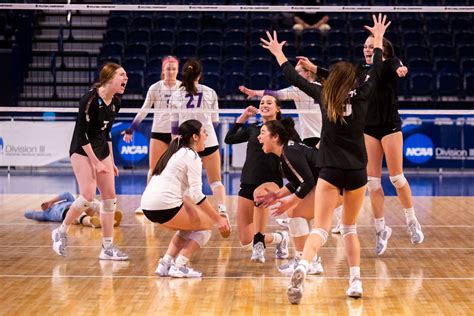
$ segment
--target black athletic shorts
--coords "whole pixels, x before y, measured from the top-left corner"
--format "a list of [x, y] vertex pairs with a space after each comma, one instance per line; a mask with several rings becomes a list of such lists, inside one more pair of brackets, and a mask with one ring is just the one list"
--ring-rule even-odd
[[387, 124], [379, 125], [373, 125], [365, 126], [364, 133], [370, 136], [375, 138], [381, 142], [382, 138], [388, 135], [401, 131], [401, 123], [385, 123]]
[[240, 185], [240, 189], [238, 193], [238, 196], [240, 196], [244, 198], [253, 201], [254, 199], [253, 194], [254, 190], [260, 185], [251, 184], [247, 184], [241, 183]]
[[219, 146], [211, 146], [213, 147], [208, 147], [206, 148], [202, 151], [198, 152], [199, 156], [201, 157], [205, 157], [210, 155], [219, 149]]
[[315, 137], [309, 137], [311, 138], [306, 138], [302, 141], [306, 146], [310, 147], [315, 148], [315, 146], [319, 143], [320, 139], [321, 138]]
[[169, 144], [171, 142], [172, 138], [171, 133], [158, 133], [152, 132], [151, 134], [151, 138], [159, 140], [167, 144]]
[[161, 224], [165, 223], [171, 220], [179, 211], [183, 206], [183, 203], [179, 206], [174, 208], [161, 210], [143, 210], [144, 215], [151, 221], [153, 222], [157, 222]]
[[326, 167], [322, 167], [319, 173], [319, 178], [323, 179], [336, 187], [342, 190], [349, 190], [349, 191], [357, 189], [363, 186], [367, 183], [367, 173], [366, 168], [360, 169], [342, 169]]

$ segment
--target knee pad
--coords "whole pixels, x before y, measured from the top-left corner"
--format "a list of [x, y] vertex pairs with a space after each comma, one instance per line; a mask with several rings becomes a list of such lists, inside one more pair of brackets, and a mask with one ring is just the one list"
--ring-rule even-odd
[[201, 246], [199, 247], [202, 247], [210, 240], [211, 236], [211, 231], [209, 230], [201, 230], [197, 231], [192, 231], [189, 235], [189, 239], [193, 240]]
[[176, 230], [176, 235], [181, 238], [185, 240], [188, 240], [189, 238], [190, 233], [191, 235], [191, 231], [178, 230], [177, 232]]
[[328, 236], [328, 232], [321, 228], [315, 228], [311, 230], [311, 234], [315, 234], [320, 236], [322, 239], [322, 241], [321, 246], [322, 246], [326, 243]]
[[244, 250], [252, 250], [253, 242], [249, 242], [251, 243], [245, 245], [241, 243], [240, 246], [241, 244], [241, 249]]
[[91, 206], [90, 208], [93, 212], [98, 214], [100, 212], [101, 206], [101, 202], [99, 200], [95, 199], [91, 202]]
[[220, 181], [216, 181], [212, 183], [210, 183], [210, 187], [212, 191], [213, 190], [220, 186], [223, 186], [223, 183]]
[[289, 218], [289, 231], [291, 236], [294, 237], [299, 237], [304, 236], [309, 234], [309, 228], [308, 221], [304, 218], [300, 217], [297, 217], [293, 218]]
[[407, 182], [407, 181], [403, 173], [398, 175], [392, 177], [392, 176], [389, 177], [391, 182], [395, 188], [399, 189], [403, 187]]
[[84, 212], [92, 206], [92, 202], [87, 201], [83, 196], [79, 196], [70, 206], [78, 209], [82, 212], [80, 213]]
[[106, 213], [114, 213], [116, 208], [116, 203], [117, 199], [115, 198], [113, 199], [106, 199], [102, 201], [102, 207], [101, 212]]
[[373, 177], [369, 176], [368, 178], [367, 187], [369, 192], [373, 192], [378, 190], [382, 188], [381, 183], [381, 178], [375, 177]]
[[342, 224], [341, 233], [344, 239], [347, 235], [353, 234], [357, 235], [357, 226], [355, 225], [346, 225]]

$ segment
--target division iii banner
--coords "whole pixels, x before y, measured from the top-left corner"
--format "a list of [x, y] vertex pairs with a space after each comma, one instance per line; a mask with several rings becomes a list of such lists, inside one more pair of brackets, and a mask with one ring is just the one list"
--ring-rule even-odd
[[69, 157], [69, 148], [74, 127], [74, 122], [0, 122], [0, 166], [44, 166], [65, 158]]

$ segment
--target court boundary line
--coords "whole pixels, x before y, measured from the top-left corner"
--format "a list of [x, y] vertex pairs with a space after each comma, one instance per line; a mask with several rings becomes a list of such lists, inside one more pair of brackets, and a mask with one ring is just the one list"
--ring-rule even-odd
[[[0, 226], [36, 226], [39, 224], [44, 225], [48, 225], [48, 226], [52, 225], [57, 222], [49, 222], [45, 223], [34, 222], [30, 223], [0, 223]], [[435, 228], [474, 228], [474, 225], [422, 225], [422, 227]], [[151, 222], [145, 224], [122, 224], [118, 227], [136, 227], [138, 226], [147, 227], [151, 226], [162, 227]], [[408, 225], [387, 225], [392, 228], [397, 227], [406, 228]], [[356, 227], [375, 227], [375, 225], [371, 225], [361, 224]], [[277, 224], [272, 224], [265, 227], [279, 227], [284, 228]], [[237, 227], [237, 225], [230, 225], [233, 227]], [[79, 225], [75, 225], [73, 226], [84, 227]], [[60, 224], [58, 221], [56, 226]], [[93, 228], [84, 226], [86, 228]], [[101, 231], [98, 228], [97, 231]], [[337, 233], [332, 235], [338, 235]]]
[[[257, 276], [209, 276], [197, 278], [182, 278], [162, 277], [154, 275], [64, 275], [56, 276], [44, 274], [23, 275], [5, 274], [0, 276], [0, 278], [78, 278], [95, 278], [128, 279], [141, 279], [172, 280], [182, 280], [189, 281], [207, 279], [255, 279]], [[446, 280], [469, 281], [474, 281], [474, 277], [405, 277], [385, 277], [381, 278], [375, 277], [361, 277], [362, 280], [435, 280], [446, 281]], [[332, 277], [326, 276], [315, 276], [306, 280], [343, 280], [347, 281], [348, 276], [336, 276]], [[261, 279], [280, 279], [289, 280], [289, 276], [260, 276]]]
[[[456, 248], [450, 247], [435, 247], [431, 248], [427, 247], [420, 247], [414, 246], [412, 247], [389, 247], [389, 249], [394, 250], [474, 250], [474, 247], [460, 247]], [[0, 245], [0, 249], [23, 248], [52, 248], [52, 245]], [[169, 246], [130, 246], [120, 245], [120, 249], [167, 249]], [[241, 246], [206, 246], [199, 249], [237, 249], [242, 250]], [[92, 249], [100, 249], [100, 246], [78, 245], [68, 245], [68, 248], [74, 248], [81, 249], [79, 248]], [[321, 250], [328, 249], [334, 250], [341, 249], [345, 249], [344, 246], [338, 247], [328, 247], [324, 246]], [[373, 250], [373, 247], [361, 247], [360, 250]], [[294, 247], [290, 245], [289, 249], [294, 249]], [[269, 246], [270, 249], [274, 248], [273, 246]]]

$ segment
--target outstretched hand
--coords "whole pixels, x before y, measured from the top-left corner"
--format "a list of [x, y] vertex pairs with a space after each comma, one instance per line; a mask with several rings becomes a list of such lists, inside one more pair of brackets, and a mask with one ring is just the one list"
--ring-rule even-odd
[[273, 30], [273, 38], [270, 32], [266, 31], [266, 34], [268, 38], [268, 40], [261, 38], [259, 39], [262, 43], [262, 47], [269, 50], [272, 54], [276, 56], [279, 54], [283, 54], [283, 46], [287, 43], [286, 41], [278, 42], [277, 36], [277, 32]]
[[249, 89], [247, 87], [243, 86], [239, 86], [239, 91], [247, 95], [247, 99], [251, 99], [253, 97], [257, 96], [257, 94], [255, 90]]
[[386, 23], [387, 17], [386, 15], [381, 16], [383, 15], [379, 12], [378, 18], [376, 15], [372, 15], [372, 16], [374, 24], [374, 27], [364, 26], [364, 28], [371, 32], [374, 36], [383, 36], [386, 30], [389, 26], [391, 24], [391, 20]]

